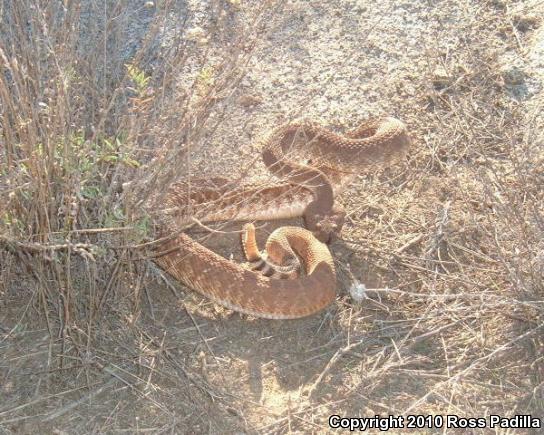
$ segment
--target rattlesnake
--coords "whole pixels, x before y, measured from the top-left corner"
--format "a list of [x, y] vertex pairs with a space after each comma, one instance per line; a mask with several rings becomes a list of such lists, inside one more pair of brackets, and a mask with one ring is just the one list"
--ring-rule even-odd
[[[154, 204], [152, 208], [161, 210], [156, 217], [161, 236], [178, 235], [162, 242], [155, 260], [158, 265], [182, 282], [216, 302], [231, 309], [264, 318], [279, 319], [297, 318], [313, 314], [327, 306], [335, 297], [336, 278], [333, 258], [324, 242], [342, 228], [344, 213], [334, 205], [334, 198], [363, 167], [395, 160], [403, 155], [410, 143], [404, 124], [394, 118], [386, 117], [365, 122], [343, 136], [332, 132], [314, 122], [304, 121], [286, 124], [272, 131], [261, 141], [263, 162], [272, 173], [287, 180], [263, 189], [255, 186], [234, 186], [228, 180], [219, 177], [203, 180], [173, 184], [163, 197], [163, 204]], [[302, 261], [306, 274], [296, 279], [271, 279], [226, 259], [206, 248], [179, 230], [189, 223], [228, 220], [268, 220], [303, 216], [308, 229], [284, 226], [273, 233], [274, 245], [280, 247], [290, 245]]]

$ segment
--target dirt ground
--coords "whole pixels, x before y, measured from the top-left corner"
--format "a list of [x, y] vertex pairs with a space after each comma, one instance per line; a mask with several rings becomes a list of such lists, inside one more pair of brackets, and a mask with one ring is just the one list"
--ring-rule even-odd
[[[33, 277], [21, 275], [0, 287], [0, 433], [329, 433], [328, 416], [356, 417], [426, 415], [473, 417], [532, 415], [544, 426], [544, 363], [542, 359], [544, 316], [544, 195], [543, 191], [544, 5], [541, 1], [475, 0], [451, 1], [291, 0], [277, 3], [263, 15], [263, 29], [247, 64], [244, 78], [211, 119], [218, 124], [191, 153], [187, 171], [197, 177], [212, 173], [254, 180], [267, 180], [255, 143], [259, 136], [279, 123], [300, 117], [313, 118], [341, 133], [370, 116], [389, 114], [407, 123], [413, 143], [405, 160], [389, 168], [363, 169], [349, 189], [338, 199], [349, 213], [340, 238], [329, 246], [338, 268], [337, 300], [323, 312], [301, 320], [279, 321], [257, 319], [224, 309], [168, 278], [150, 261], [141, 263], [142, 279], [126, 285], [143, 289], [137, 302], [124, 295], [110, 295], [107, 303], [110, 314], [101, 320], [94, 343], [83, 349], [84, 358], [70, 358], [73, 349], [51, 334], [37, 312]], [[250, 27], [257, 2], [227, 0], [233, 32], [207, 40], [208, 2], [178, 2], [185, 37], [194, 40], [196, 49], [226, 46], [234, 40], [237, 29]], [[138, 2], [119, 55], [130, 58], [158, 6]], [[529, 429], [493, 429], [488, 425], [481, 429], [423, 428], [392, 429], [389, 433], [540, 433]], [[209, 237], [205, 244], [227, 257], [242, 260], [237, 233]], [[359, 282], [369, 290], [363, 302], [354, 302], [349, 291]], [[204, 70], [196, 59], [179, 78], [180, 82]], [[173, 27], [161, 30], [157, 46], [168, 46]], [[261, 242], [271, 230], [287, 222], [273, 222], [259, 231]]]

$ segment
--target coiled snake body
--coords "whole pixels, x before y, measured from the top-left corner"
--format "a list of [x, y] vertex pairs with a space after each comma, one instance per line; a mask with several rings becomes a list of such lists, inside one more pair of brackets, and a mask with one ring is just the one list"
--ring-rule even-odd
[[162, 243], [155, 262], [180, 281], [218, 303], [239, 312], [270, 319], [287, 319], [303, 317], [317, 312], [329, 305], [335, 298], [336, 278], [333, 259], [325, 242], [342, 227], [344, 214], [334, 205], [334, 198], [363, 167], [396, 160], [404, 154], [410, 143], [404, 124], [394, 118], [386, 117], [365, 122], [345, 135], [338, 135], [313, 122], [289, 123], [274, 130], [262, 140], [262, 155], [264, 163], [271, 172], [287, 181], [263, 189], [250, 186], [233, 188], [225, 178], [213, 178], [195, 188], [187, 183], [175, 183], [165, 195], [158, 220], [161, 236], [175, 234], [194, 217], [203, 222], [226, 220], [268, 220], [304, 216], [307, 229], [292, 227], [281, 227], [272, 234], [267, 245], [269, 256], [275, 249], [279, 258], [291, 249], [301, 258], [306, 274], [295, 279], [281, 279], [269, 278], [226, 259], [201, 245], [184, 232]]

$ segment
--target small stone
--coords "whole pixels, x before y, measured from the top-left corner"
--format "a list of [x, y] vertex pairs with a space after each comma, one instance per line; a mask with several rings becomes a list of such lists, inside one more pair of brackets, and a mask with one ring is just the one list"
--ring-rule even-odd
[[524, 83], [526, 76], [524, 72], [519, 68], [515, 66], [504, 68], [501, 71], [501, 76], [506, 84], [511, 85], [519, 85]]
[[263, 101], [262, 97], [258, 95], [248, 94], [244, 94], [239, 97], [238, 101], [240, 105], [246, 108], [253, 106], [260, 105]]
[[200, 27], [196, 26], [187, 30], [185, 35], [187, 39], [194, 42], [198, 42], [200, 40], [205, 39], [205, 30]]
[[450, 84], [452, 80], [451, 75], [446, 70], [443, 66], [439, 65], [434, 70], [432, 74], [432, 80], [434, 88], [443, 88]]

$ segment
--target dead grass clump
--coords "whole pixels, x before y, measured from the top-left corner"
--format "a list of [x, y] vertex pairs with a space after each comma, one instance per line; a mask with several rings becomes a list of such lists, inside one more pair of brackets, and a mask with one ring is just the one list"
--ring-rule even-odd
[[[37, 401], [46, 403], [60, 392], [74, 387], [60, 381], [55, 373], [84, 373], [86, 387], [91, 387], [110, 361], [98, 350], [112, 343], [109, 335], [127, 323], [134, 323], [139, 315], [147, 264], [135, 261], [143, 257], [136, 245], [154, 235], [142, 206], [153, 193], [190, 170], [190, 153], [221, 120], [221, 109], [243, 75], [269, 2], [263, 2], [246, 26], [235, 25], [230, 4], [212, 0], [199, 27], [204, 40], [195, 41], [188, 26], [180, 17], [180, 7], [175, 1], [149, 2], [136, 9], [131, 1], [59, 2], [20, 0], [3, 2], [0, 8], [0, 208], [0, 297], [6, 313], [17, 316], [16, 327], [4, 330], [3, 341], [14, 336], [33, 316], [45, 320], [50, 339], [46, 356], [47, 385], [37, 388], [46, 395]], [[27, 406], [7, 408], [3, 399], [1, 416], [17, 416]], [[8, 384], [1, 396], [16, 398], [20, 393]], [[136, 38], [127, 31], [137, 24], [139, 34]]]
[[[227, 49], [219, 43], [200, 46], [187, 37], [191, 29], [179, 28], [171, 14], [176, 10], [174, 2], [165, 2], [159, 11], [153, 1], [130, 13], [126, 2], [104, 3], [102, 14], [92, 2], [72, 2], [68, 5], [14, 1], [3, 4], [0, 55], [2, 71], [0, 86], [3, 154], [0, 158], [1, 218], [2, 256], [17, 256], [37, 280], [38, 298], [47, 308], [71, 317], [60, 322], [67, 327], [81, 309], [76, 308], [81, 295], [74, 293], [72, 267], [81, 267], [89, 273], [91, 261], [103, 276], [90, 281], [106, 281], [118, 291], [119, 270], [133, 267], [111, 261], [111, 255], [126, 257], [129, 251], [114, 246], [133, 244], [149, 235], [149, 222], [140, 209], [150, 195], [180, 176], [187, 167], [189, 153], [208, 131], [207, 119], [213, 114], [219, 123], [218, 107], [243, 76], [243, 67], [251, 53], [252, 35], [231, 35]], [[199, 30], [213, 40], [226, 29], [229, 6], [212, 1], [208, 13], [217, 19]], [[122, 46], [127, 42], [125, 31], [132, 24], [131, 15], [146, 12], [150, 17], [136, 50]], [[17, 270], [2, 268], [5, 283]], [[86, 308], [91, 310], [104, 295], [98, 293]], [[261, 16], [257, 10], [252, 26], [258, 30]], [[180, 85], [178, 78], [182, 73], [186, 82]], [[154, 47], [158, 39], [165, 45], [160, 48]]]

